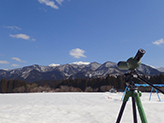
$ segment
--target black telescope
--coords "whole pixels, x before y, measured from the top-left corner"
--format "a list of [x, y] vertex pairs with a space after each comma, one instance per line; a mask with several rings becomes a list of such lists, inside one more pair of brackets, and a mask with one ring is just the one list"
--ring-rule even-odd
[[141, 63], [141, 61], [140, 61], [142, 57], [145, 53], [145, 50], [141, 49], [139, 49], [135, 57], [132, 57], [130, 58], [126, 61], [120, 61], [117, 65], [119, 69], [124, 70], [133, 70], [137, 68], [137, 66], [138, 68]]

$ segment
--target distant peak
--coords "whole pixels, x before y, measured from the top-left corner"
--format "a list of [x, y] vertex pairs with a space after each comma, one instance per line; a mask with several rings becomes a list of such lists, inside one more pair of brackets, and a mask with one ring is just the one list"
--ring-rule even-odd
[[108, 67], [115, 67], [116, 65], [116, 63], [109, 61], [108, 61], [104, 63], [103, 66]]
[[40, 65], [37, 64], [33, 64], [35, 65], [31, 65], [35, 67]]
[[6, 71], [10, 71], [10, 69], [0, 69]]
[[60, 64], [55, 64], [53, 63], [47, 66], [53, 67], [60, 66]]
[[99, 64], [101, 63], [94, 62], [89, 63], [92, 64]]
[[108, 61], [103, 64], [111, 63], [115, 64], [117, 63], [110, 61]]
[[77, 61], [79, 62], [74, 62], [70, 64], [82, 65], [89, 65], [90, 63], [91, 62], [87, 62]]
[[151, 65], [146, 64], [146, 65], [151, 67], [155, 69], [157, 68]]

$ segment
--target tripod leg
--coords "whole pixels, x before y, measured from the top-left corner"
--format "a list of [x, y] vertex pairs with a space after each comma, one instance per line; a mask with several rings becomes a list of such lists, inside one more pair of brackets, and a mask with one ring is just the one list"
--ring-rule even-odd
[[135, 93], [134, 97], [137, 104], [138, 109], [142, 123], [148, 123], [146, 117], [142, 104], [140, 98], [139, 93]]
[[116, 123], [120, 123], [121, 118], [125, 107], [126, 106], [126, 102], [123, 102], [118, 116]]
[[137, 119], [136, 106], [134, 97], [132, 97], [132, 102], [133, 114], [133, 119], [134, 123], [137, 123]]
[[131, 95], [131, 92], [129, 91], [127, 91], [124, 97], [122, 105], [117, 119], [116, 123], [120, 123], [121, 118], [125, 107], [128, 100]]

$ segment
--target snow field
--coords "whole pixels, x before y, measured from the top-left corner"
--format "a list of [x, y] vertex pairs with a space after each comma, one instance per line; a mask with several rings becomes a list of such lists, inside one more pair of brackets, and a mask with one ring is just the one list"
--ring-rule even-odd
[[[105, 92], [107, 93], [44, 93], [10, 94], [0, 94], [0, 123], [115, 123], [122, 103], [121, 99], [123, 94], [124, 93], [111, 93]], [[159, 94], [162, 101], [163, 102], [159, 102], [156, 93], [153, 93], [151, 101], [147, 101], [149, 100], [150, 93], [143, 93], [141, 98], [147, 119], [149, 123], [164, 122], [164, 116], [163, 118], [164, 110], [164, 95]], [[130, 101], [128, 101], [122, 118], [120, 123], [129, 123], [133, 122], [132, 109], [131, 99]], [[138, 117], [138, 123], [141, 123], [139, 116]]]

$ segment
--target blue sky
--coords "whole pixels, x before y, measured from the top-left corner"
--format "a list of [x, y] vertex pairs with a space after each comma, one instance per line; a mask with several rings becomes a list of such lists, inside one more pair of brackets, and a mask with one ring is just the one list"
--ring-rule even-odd
[[13, 69], [36, 64], [46, 66], [53, 63], [56, 64], [63, 64], [81, 61], [84, 62], [94, 62], [103, 63], [107, 61], [117, 62], [121, 61], [125, 61], [130, 57], [134, 56], [139, 49], [142, 48], [146, 50], [146, 53], [142, 59], [142, 63], [154, 66], [155, 67], [164, 67], [164, 6], [164, 1], [162, 0], [109, 0], [0, 0], [0, 47], [1, 45], [0, 54], [0, 69]]

